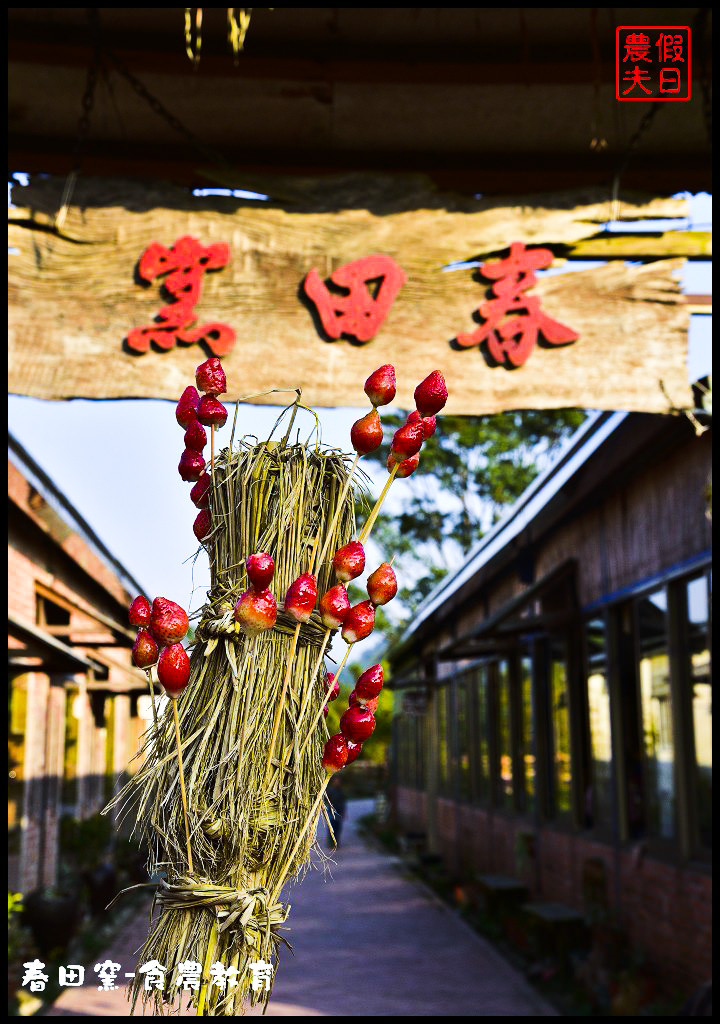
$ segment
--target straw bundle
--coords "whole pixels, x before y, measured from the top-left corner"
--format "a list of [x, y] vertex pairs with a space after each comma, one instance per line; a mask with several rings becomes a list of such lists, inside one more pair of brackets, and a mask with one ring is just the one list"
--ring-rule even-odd
[[[275, 966], [289, 907], [280, 903], [282, 885], [308, 867], [321, 807], [307, 820], [326, 777], [320, 761], [328, 730], [322, 725], [311, 732], [325, 700], [325, 668], [315, 671], [325, 631], [316, 613], [300, 632], [273, 757], [268, 764], [269, 745], [296, 623], [282, 611], [282, 599], [290, 584], [302, 573], [315, 570], [321, 595], [332, 584], [330, 559], [314, 570], [310, 554], [323, 549], [328, 529], [332, 529], [327, 550], [333, 552], [354, 535], [354, 496], [344, 486], [348, 473], [345, 455], [297, 446], [241, 443], [237, 451], [224, 450], [215, 461], [212, 504], [213, 530], [211, 541], [212, 586], [196, 632], [190, 682], [178, 705], [194, 871], [189, 869], [171, 708], [147, 734], [143, 767], [116, 800], [137, 813], [138, 827], [151, 850], [150, 869], [166, 876], [156, 892], [155, 909], [159, 910], [139, 962], [159, 961], [171, 980], [181, 963], [201, 965], [203, 982], [193, 995], [198, 1015], [240, 1016], [245, 1000], [268, 1002], [269, 991], [253, 992], [249, 964], [262, 960]], [[272, 586], [280, 609], [275, 629], [251, 639], [237, 632], [232, 608], [248, 584], [243, 562], [257, 550], [271, 553], [277, 569]], [[133, 982], [133, 1009], [139, 996], [153, 1000], [156, 1015], [177, 994], [172, 990], [144, 992], [144, 976]], [[236, 969], [236, 988], [207, 984], [213, 963]]]

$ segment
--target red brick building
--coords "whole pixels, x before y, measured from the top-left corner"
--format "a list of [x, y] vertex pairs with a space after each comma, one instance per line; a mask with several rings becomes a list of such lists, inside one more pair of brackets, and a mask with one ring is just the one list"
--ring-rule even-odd
[[711, 796], [712, 792], [710, 430], [698, 437], [687, 419], [633, 414], [597, 413], [578, 432], [560, 460], [540, 476], [504, 518], [424, 603], [390, 656], [403, 710], [396, 718], [394, 740], [394, 810], [401, 828], [426, 835], [427, 846], [466, 877], [480, 878], [487, 891], [517, 882], [539, 915], [543, 904], [561, 904], [587, 918], [599, 908], [618, 922], [669, 987], [687, 992], [711, 978]]
[[127, 606], [142, 588], [113, 556], [49, 478], [13, 438], [9, 437], [8, 493], [9, 837], [9, 889], [26, 893], [38, 887], [52, 886], [57, 880], [59, 818], [65, 813], [81, 820], [101, 810], [137, 750], [150, 708], [145, 675], [133, 667], [130, 654], [135, 635], [127, 623]]

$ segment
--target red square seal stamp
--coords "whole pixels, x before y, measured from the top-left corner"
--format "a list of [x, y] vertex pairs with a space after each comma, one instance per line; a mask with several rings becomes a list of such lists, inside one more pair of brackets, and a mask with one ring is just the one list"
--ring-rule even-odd
[[616, 29], [616, 99], [621, 102], [685, 102], [691, 100], [691, 29], [687, 26], [621, 26]]

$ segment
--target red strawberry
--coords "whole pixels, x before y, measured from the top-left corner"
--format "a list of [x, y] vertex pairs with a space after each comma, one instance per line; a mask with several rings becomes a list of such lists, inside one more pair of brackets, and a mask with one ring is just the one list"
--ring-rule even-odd
[[176, 418], [179, 425], [186, 429], [197, 419], [197, 412], [200, 399], [198, 392], [195, 387], [189, 386], [184, 391], [176, 407]]
[[347, 761], [348, 751], [346, 738], [342, 735], [336, 734], [329, 739], [325, 746], [322, 761], [323, 766], [329, 774], [333, 774], [343, 768]]
[[174, 699], [182, 692], [189, 682], [191, 665], [190, 660], [182, 644], [176, 643], [165, 648], [160, 655], [157, 668], [158, 678], [168, 696]]
[[246, 561], [246, 569], [249, 581], [251, 585], [255, 590], [262, 591], [267, 589], [272, 581], [275, 570], [275, 566], [274, 561], [270, 555], [263, 552], [259, 552], [249, 556]]
[[436, 369], [416, 387], [414, 394], [417, 409], [421, 417], [429, 417], [435, 415], [445, 406], [448, 396], [447, 386], [442, 374]]
[[396, 478], [405, 478], [413, 474], [419, 465], [420, 457], [419, 453], [406, 460], [395, 460], [391, 451], [387, 461], [387, 467], [390, 472], [396, 464], [397, 466]]
[[349, 609], [350, 605], [346, 589], [343, 584], [338, 584], [326, 592], [319, 602], [318, 609], [323, 624], [329, 629], [337, 629], [342, 625]]
[[338, 697], [340, 690], [339, 684], [335, 679], [335, 674], [329, 673], [325, 684], [325, 688], [328, 694], [327, 701], [330, 702], [334, 701]]
[[435, 416], [421, 418], [420, 414], [415, 410], [408, 416], [407, 423], [410, 424], [419, 422], [422, 424], [424, 433], [424, 439], [426, 440], [435, 434], [437, 425]]
[[208, 509], [202, 509], [198, 515], [193, 525], [193, 530], [196, 537], [199, 542], [203, 543], [205, 539], [212, 530], [212, 517]]
[[158, 659], [159, 648], [156, 642], [148, 630], [141, 628], [138, 633], [137, 638], [132, 650], [132, 660], [137, 667], [143, 669], [147, 668], [154, 664]]
[[190, 497], [193, 504], [199, 508], [207, 508], [209, 505], [210, 492], [212, 488], [212, 479], [210, 475], [206, 473], [202, 473], [190, 491]]
[[207, 443], [207, 434], [203, 426], [196, 419], [187, 428], [184, 439], [186, 448], [198, 452], [202, 452]]
[[383, 429], [379, 414], [374, 408], [370, 413], [355, 422], [351, 429], [351, 443], [355, 451], [361, 456], [369, 454], [378, 448], [383, 440]]
[[152, 607], [148, 599], [143, 596], [136, 597], [130, 606], [128, 616], [130, 624], [136, 626], [149, 626], [151, 619]]
[[227, 391], [227, 384], [226, 377], [220, 359], [216, 358], [210, 358], [196, 368], [196, 384], [199, 391], [214, 395], [218, 395]]
[[363, 547], [358, 541], [354, 541], [337, 551], [333, 559], [333, 564], [337, 576], [343, 582], [348, 582], [363, 573], [365, 566], [365, 555]]
[[329, 711], [328, 705], [326, 703], [323, 707], [323, 715], [326, 719], [327, 718]]
[[311, 574], [303, 574], [291, 584], [286, 594], [284, 606], [287, 613], [299, 623], [305, 623], [309, 620], [317, 601], [317, 581], [315, 576]]
[[367, 583], [367, 592], [373, 604], [377, 606], [386, 604], [396, 596], [398, 589], [397, 579], [390, 563], [385, 562], [369, 576]]
[[197, 417], [202, 425], [221, 428], [225, 424], [228, 414], [222, 403], [217, 400], [213, 395], [204, 395], [199, 404]]
[[372, 667], [362, 674], [357, 681], [355, 688], [356, 696], [363, 701], [372, 700], [378, 697], [384, 682], [384, 673], [381, 665], [378, 664]]
[[396, 393], [396, 377], [394, 367], [390, 364], [385, 364], [373, 372], [366, 381], [364, 387], [365, 392], [374, 407], [385, 405], [392, 401]]
[[354, 762], [359, 756], [362, 750], [362, 744], [348, 739], [347, 744], [348, 753], [346, 761], [346, 766]]
[[244, 593], [235, 605], [234, 614], [235, 619], [240, 625], [242, 631], [249, 636], [254, 636], [273, 628], [277, 619], [277, 604], [275, 598], [269, 590], [259, 592], [252, 588]]
[[153, 636], [160, 644], [168, 646], [177, 643], [185, 637], [189, 628], [188, 616], [182, 607], [175, 603], [159, 596], [153, 601], [151, 623], [150, 628]]
[[184, 481], [197, 481], [202, 474], [206, 464], [204, 459], [199, 452], [186, 448], [182, 454], [178, 468], [179, 474]]
[[404, 460], [413, 456], [419, 452], [424, 441], [424, 430], [421, 422], [409, 424], [407, 424], [396, 432], [393, 438], [391, 451], [396, 460]]
[[358, 743], [364, 743], [372, 734], [376, 726], [374, 715], [366, 708], [358, 706], [347, 709], [340, 720], [341, 732], [346, 739]]
[[363, 640], [373, 631], [375, 622], [375, 608], [371, 601], [365, 601], [351, 608], [344, 621], [341, 634], [344, 640], [349, 644]]

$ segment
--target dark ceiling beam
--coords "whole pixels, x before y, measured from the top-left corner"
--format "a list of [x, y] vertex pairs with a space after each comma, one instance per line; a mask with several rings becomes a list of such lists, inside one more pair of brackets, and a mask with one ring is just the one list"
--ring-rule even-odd
[[[425, 173], [440, 189], [469, 195], [530, 192], [609, 184], [616, 170], [617, 155], [590, 153], [586, 156], [559, 153], [502, 155], [477, 153], [409, 153], [333, 149], [304, 151], [279, 149], [222, 151], [227, 163], [238, 170], [235, 188], [243, 188], [243, 176], [284, 175], [317, 176], [346, 172]], [[135, 177], [170, 181], [194, 187], [213, 186], [211, 161], [184, 145], [131, 145], [115, 140], [88, 140], [84, 148], [81, 171], [88, 176]], [[658, 160], [655, 155], [635, 155], [623, 174], [623, 188], [666, 194], [685, 190], [693, 192], [712, 190], [712, 177], [708, 159], [687, 153]], [[8, 172], [67, 174], [73, 168], [75, 139], [9, 134]]]

